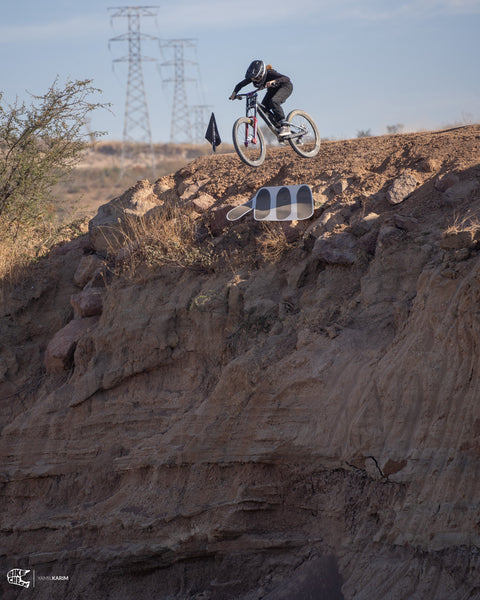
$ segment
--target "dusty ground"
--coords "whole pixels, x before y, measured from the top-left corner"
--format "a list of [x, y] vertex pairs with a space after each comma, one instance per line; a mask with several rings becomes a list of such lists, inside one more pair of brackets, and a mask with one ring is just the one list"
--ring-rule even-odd
[[[141, 195], [164, 211], [171, 202], [186, 215], [202, 197], [212, 203], [197, 215], [198, 247], [216, 248], [222, 263], [140, 267], [133, 278], [111, 274], [105, 279], [80, 277], [79, 266], [106, 259], [89, 235], [55, 250], [18, 288], [6, 290], [0, 322], [0, 437], [2, 513], [0, 562], [3, 573], [13, 568], [35, 569], [37, 575], [69, 575], [68, 582], [38, 581], [35, 599], [68, 599], [257, 600], [353, 599], [365, 600], [466, 600], [480, 597], [479, 461], [480, 319], [480, 125], [445, 131], [326, 142], [315, 160], [297, 158], [288, 147], [270, 151], [262, 168], [249, 169], [233, 154], [202, 157], [155, 183], [144, 182], [124, 196], [132, 207]], [[269, 263], [261, 252], [265, 231], [250, 216], [232, 225], [224, 220], [227, 208], [247, 201], [261, 185], [311, 184], [316, 205], [314, 218], [279, 231], [288, 235], [284, 253]], [[45, 352], [54, 335], [73, 321], [72, 296], [93, 289], [103, 297], [103, 309], [96, 322], [78, 341], [64, 370], [46, 371]], [[415, 178], [416, 189], [397, 205], [388, 200], [393, 185], [405, 173]], [[18, 598], [18, 592], [3, 581], [5, 598]]]

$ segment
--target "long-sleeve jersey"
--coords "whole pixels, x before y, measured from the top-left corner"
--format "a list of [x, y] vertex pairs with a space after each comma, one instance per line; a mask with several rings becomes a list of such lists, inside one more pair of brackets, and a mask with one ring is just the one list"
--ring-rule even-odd
[[267, 69], [265, 77], [258, 83], [253, 82], [248, 78], [244, 79], [235, 86], [234, 91], [236, 94], [241, 89], [247, 85], [251, 83], [256, 87], [260, 88], [265, 86], [266, 82], [274, 80], [276, 81], [277, 86], [291, 82], [290, 78], [286, 76], [281, 74], [274, 69]]

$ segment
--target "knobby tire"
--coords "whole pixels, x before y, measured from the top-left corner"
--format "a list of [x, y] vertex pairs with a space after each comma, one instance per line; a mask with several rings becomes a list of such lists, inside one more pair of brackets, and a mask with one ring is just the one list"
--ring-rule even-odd
[[311, 158], [317, 155], [320, 149], [320, 137], [318, 129], [312, 117], [302, 110], [293, 110], [288, 114], [287, 119], [288, 122], [306, 126], [308, 133], [300, 140], [296, 138], [288, 140], [292, 148], [296, 153], [305, 158]]
[[241, 117], [235, 121], [232, 133], [234, 146], [237, 153], [241, 160], [246, 164], [253, 167], [258, 167], [264, 162], [266, 153], [265, 141], [264, 136], [259, 127], [257, 130], [257, 143], [255, 144], [249, 142], [248, 146], [245, 146], [245, 128], [247, 125], [249, 134], [253, 134], [253, 127], [251, 124], [251, 119], [247, 117]]

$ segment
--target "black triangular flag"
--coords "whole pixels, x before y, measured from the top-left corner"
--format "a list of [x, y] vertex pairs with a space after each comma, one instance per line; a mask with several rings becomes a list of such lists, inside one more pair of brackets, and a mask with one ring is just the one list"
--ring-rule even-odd
[[214, 113], [212, 112], [205, 136], [205, 139], [210, 142], [212, 146], [213, 152], [216, 152], [216, 147], [221, 144], [221, 139], [218, 130], [215, 118]]

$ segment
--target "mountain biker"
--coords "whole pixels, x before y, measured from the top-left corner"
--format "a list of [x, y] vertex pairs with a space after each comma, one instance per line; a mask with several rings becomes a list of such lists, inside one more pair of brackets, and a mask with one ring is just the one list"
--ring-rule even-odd
[[249, 66], [245, 74], [245, 78], [235, 86], [234, 90], [229, 99], [234, 100], [239, 90], [251, 83], [258, 89], [267, 88], [267, 92], [263, 99], [262, 104], [271, 117], [278, 130], [278, 135], [283, 137], [290, 134], [289, 123], [285, 119], [285, 115], [281, 106], [292, 93], [293, 87], [290, 78], [273, 69], [271, 65], [266, 65], [262, 60], [254, 60]]

